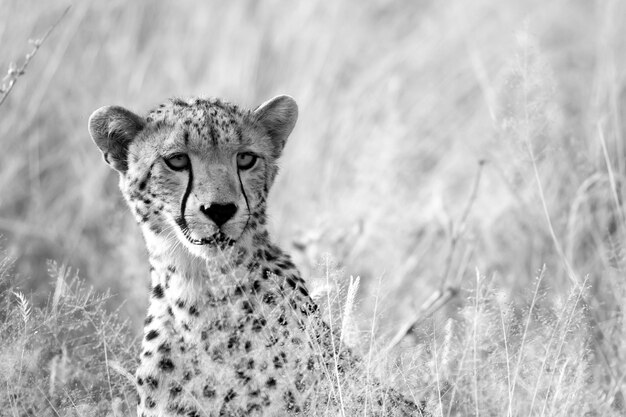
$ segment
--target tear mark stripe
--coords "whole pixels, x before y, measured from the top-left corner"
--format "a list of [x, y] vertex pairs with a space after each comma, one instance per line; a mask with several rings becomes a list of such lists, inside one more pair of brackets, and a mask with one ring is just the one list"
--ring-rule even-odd
[[248, 226], [248, 223], [252, 214], [251, 211], [249, 204], [248, 198], [241, 179], [241, 173], [239, 169], [237, 169], [237, 174], [241, 190], [245, 200], [247, 208], [247, 212], [246, 223], [242, 231], [242, 235], [245, 232]]
[[183, 231], [184, 234], [187, 229], [187, 223], [185, 219], [185, 212], [188, 198], [191, 193], [193, 184], [193, 173], [191, 165], [188, 170], [189, 176], [188, 183], [184, 194], [181, 203], [181, 211], [180, 216], [177, 222]]

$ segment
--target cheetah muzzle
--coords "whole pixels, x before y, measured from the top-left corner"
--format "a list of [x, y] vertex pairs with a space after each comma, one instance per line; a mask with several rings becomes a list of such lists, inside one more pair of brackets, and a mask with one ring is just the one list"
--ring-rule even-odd
[[351, 402], [338, 395], [337, 376], [356, 375], [363, 362], [348, 349], [333, 341], [335, 336], [323, 319], [290, 257], [270, 241], [266, 226], [266, 200], [277, 173], [277, 161], [297, 120], [298, 110], [294, 99], [281, 95], [250, 111], [217, 99], [173, 99], [155, 108], [144, 117], [116, 105], [95, 110], [89, 121], [89, 131], [107, 163], [119, 173], [119, 186], [142, 231], [149, 254], [151, 287], [139, 365], [136, 374], [139, 416], [183, 416], [313, 415], [341, 408], [349, 416], [366, 406], [375, 415], [418, 415], [419, 408], [391, 389], [381, 388], [375, 383]]

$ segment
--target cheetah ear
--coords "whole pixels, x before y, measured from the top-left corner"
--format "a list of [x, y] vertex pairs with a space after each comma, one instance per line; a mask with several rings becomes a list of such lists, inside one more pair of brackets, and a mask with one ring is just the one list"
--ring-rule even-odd
[[273, 146], [273, 156], [278, 159], [286, 142], [296, 123], [298, 115], [298, 107], [295, 101], [292, 97], [286, 95], [282, 95], [273, 98], [260, 105], [254, 112], [255, 119], [264, 127], [272, 142]]
[[128, 149], [129, 145], [136, 136], [144, 127], [146, 123], [144, 119], [130, 111], [124, 108], [117, 106], [105, 106], [97, 110], [90, 116], [88, 124], [89, 133], [94, 141], [101, 151], [106, 162], [112, 167], [121, 173], [125, 173], [128, 168], [127, 157]]

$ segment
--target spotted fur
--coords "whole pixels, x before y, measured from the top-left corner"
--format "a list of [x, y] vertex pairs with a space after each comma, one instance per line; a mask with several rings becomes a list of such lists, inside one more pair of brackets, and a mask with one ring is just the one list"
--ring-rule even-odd
[[[321, 319], [317, 308], [290, 257], [271, 242], [266, 229], [266, 199], [277, 172], [276, 162], [296, 122], [297, 106], [291, 97], [279, 96], [252, 111], [215, 99], [172, 100], [154, 109], [144, 118], [120, 107], [103, 107], [90, 117], [89, 130], [107, 162], [120, 173], [120, 188], [144, 234], [151, 266], [150, 304], [146, 316], [140, 363], [135, 376], [139, 395], [138, 415], [143, 417], [162, 416], [230, 416], [315, 414], [317, 410], [334, 410], [343, 407], [334, 375], [361, 366], [348, 349], [340, 349], [328, 327]], [[370, 411], [395, 410], [400, 416], [416, 412], [418, 408], [392, 391], [380, 390], [371, 400]], [[236, 205], [236, 213], [220, 226], [208, 216], [206, 208], [213, 205]], [[190, 159], [188, 169], [173, 169], [167, 162], [170, 155], [185, 155]], [[240, 154], [253, 154], [257, 162], [249, 169], [238, 168], [237, 159]]]

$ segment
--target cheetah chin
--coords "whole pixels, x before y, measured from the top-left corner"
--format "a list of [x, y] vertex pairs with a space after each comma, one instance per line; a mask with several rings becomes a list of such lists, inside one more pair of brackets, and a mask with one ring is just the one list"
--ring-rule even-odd
[[210, 236], [209, 237], [195, 238], [192, 236], [188, 226], [184, 220], [185, 219], [177, 219], [176, 223], [181, 233], [188, 242], [194, 245], [201, 246], [215, 246], [220, 248], [224, 248], [231, 247], [236, 243], [237, 239], [233, 239], [228, 236], [221, 230], [219, 230]]

